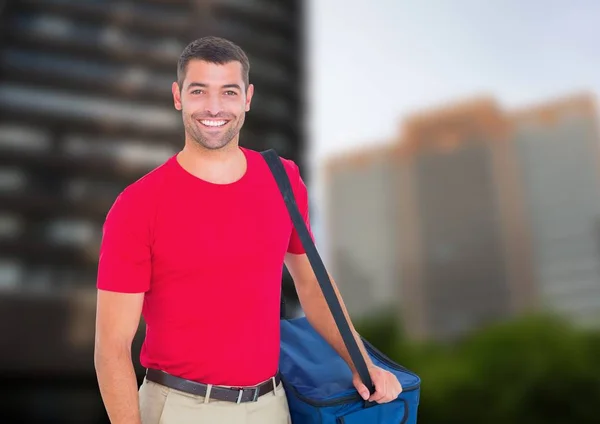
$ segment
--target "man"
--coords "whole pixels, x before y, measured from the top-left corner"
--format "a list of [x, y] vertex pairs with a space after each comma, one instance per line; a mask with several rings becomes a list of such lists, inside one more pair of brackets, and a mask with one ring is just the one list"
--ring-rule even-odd
[[[282, 424], [290, 422], [285, 390], [278, 377], [280, 284], [284, 262], [292, 276], [307, 319], [343, 357], [354, 372], [356, 389], [367, 399], [388, 403], [402, 391], [396, 377], [368, 362], [376, 390], [372, 397], [358, 378], [274, 180], [260, 153], [240, 146], [239, 133], [251, 103], [255, 87], [249, 83], [249, 64], [246, 54], [236, 45], [222, 38], [206, 37], [192, 43], [184, 49], [178, 64], [178, 80], [172, 87], [175, 108], [182, 112], [186, 143], [180, 152], [121, 192], [106, 217], [99, 261], [95, 359], [99, 388], [112, 424], [159, 424], [214, 423]], [[138, 391], [131, 355], [131, 344], [142, 314], [147, 328], [140, 359], [148, 374]], [[283, 159], [300, 208], [309, 226], [307, 191], [295, 162]]]

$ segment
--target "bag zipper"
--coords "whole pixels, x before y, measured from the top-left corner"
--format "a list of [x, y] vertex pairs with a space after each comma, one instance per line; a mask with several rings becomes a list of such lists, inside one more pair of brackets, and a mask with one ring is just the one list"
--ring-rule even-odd
[[[399, 424], [405, 424], [409, 417], [408, 403], [405, 399], [401, 399], [404, 405], [404, 414]], [[345, 416], [342, 416], [337, 418], [337, 420], [336, 420], [338, 424], [345, 424]]]
[[392, 368], [401, 371], [405, 372], [417, 378], [418, 382], [415, 384], [406, 388], [403, 387], [403, 391], [409, 391], [414, 390], [420, 386], [420, 377], [413, 372], [406, 368], [394, 362], [370, 343], [366, 340], [362, 339], [363, 343], [368, 351], [371, 351], [372, 354], [380, 360], [385, 363]]
[[363, 400], [358, 393], [354, 393], [334, 400], [314, 400], [307, 397], [299, 393], [297, 389], [292, 385], [287, 384], [286, 380], [282, 374], [281, 378], [285, 386], [293, 391], [295, 396], [304, 402], [310, 405], [317, 407], [336, 406], [348, 403], [355, 401]]

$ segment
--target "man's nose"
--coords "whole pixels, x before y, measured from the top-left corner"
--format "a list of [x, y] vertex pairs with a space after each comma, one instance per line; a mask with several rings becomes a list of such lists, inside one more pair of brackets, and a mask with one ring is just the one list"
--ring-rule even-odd
[[207, 112], [208, 112], [212, 115], [216, 115], [220, 112], [222, 111], [222, 104], [221, 99], [219, 95], [210, 95], [212, 96], [208, 96], [206, 107]]

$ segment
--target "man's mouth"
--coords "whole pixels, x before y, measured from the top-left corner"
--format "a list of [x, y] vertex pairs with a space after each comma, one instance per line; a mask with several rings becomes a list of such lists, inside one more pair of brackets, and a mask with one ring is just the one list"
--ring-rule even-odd
[[197, 121], [201, 123], [201, 124], [207, 127], [214, 128], [216, 128], [224, 126], [228, 121], [226, 120], [209, 120], [203, 119]]

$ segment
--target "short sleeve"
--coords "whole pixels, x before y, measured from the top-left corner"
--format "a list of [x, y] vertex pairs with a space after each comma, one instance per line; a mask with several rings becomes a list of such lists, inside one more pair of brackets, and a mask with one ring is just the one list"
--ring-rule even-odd
[[[295, 197], [298, 208], [303, 218], [313, 242], [315, 241], [310, 223], [308, 193], [307, 188], [300, 174], [299, 168], [292, 160], [287, 160], [288, 173]], [[293, 227], [287, 252], [295, 254], [302, 254], [306, 252], [299, 237], [297, 230]]]
[[150, 287], [151, 273], [151, 254], [150, 231], [148, 216], [148, 208], [139, 194], [125, 189], [117, 198], [110, 209], [104, 223], [98, 266], [97, 288], [103, 290], [127, 293], [139, 293], [148, 291]]

